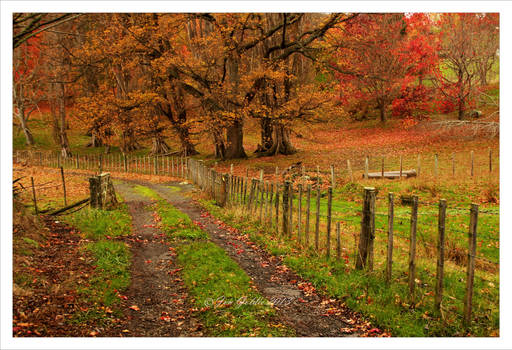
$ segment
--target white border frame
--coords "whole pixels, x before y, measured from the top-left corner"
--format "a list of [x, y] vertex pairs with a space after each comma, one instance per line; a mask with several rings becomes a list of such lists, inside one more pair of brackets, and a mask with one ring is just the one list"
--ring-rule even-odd
[[[511, 302], [502, 296], [512, 293], [510, 276], [511, 258], [501, 253], [501, 270], [505, 272], [500, 279], [500, 316], [500, 338], [284, 338], [257, 338], [253, 339], [239, 338], [152, 338], [12, 338], [12, 156], [12, 52], [12, 12], [19, 12], [500, 12], [500, 27], [501, 37], [500, 54], [500, 88], [509, 95], [510, 81], [510, 44], [504, 41], [511, 41], [512, 3], [491, 1], [441, 1], [437, 2], [367, 1], [192, 1], [36, 1], [1, 1], [1, 116], [0, 179], [1, 207], [0, 211], [1, 237], [1, 348], [81, 349], [96, 348], [121, 349], [153, 348], [157, 349], [172, 348], [203, 348], [222, 349], [245, 348], [249, 349], [260, 348], [298, 349], [311, 348], [380, 348], [384, 349], [429, 348], [471, 349], [484, 348], [512, 348], [512, 334], [510, 327]], [[501, 135], [511, 131], [511, 99], [501, 99]], [[512, 149], [512, 138], [501, 137], [500, 141], [501, 149], [501, 170], [503, 175], [510, 170], [510, 153], [505, 151]], [[510, 216], [501, 216], [501, 250], [511, 249], [511, 242], [507, 229], [512, 228]], [[501, 185], [501, 203], [502, 213], [510, 209], [510, 186], [505, 180]]]

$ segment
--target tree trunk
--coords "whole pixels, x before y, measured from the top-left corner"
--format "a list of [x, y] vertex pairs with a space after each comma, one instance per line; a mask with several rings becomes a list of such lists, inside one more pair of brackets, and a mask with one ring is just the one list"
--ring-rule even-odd
[[25, 110], [23, 106], [18, 106], [18, 113], [16, 114], [20, 123], [20, 126], [25, 136], [27, 145], [29, 146], [33, 146], [34, 144], [34, 139], [32, 134], [27, 125], [25, 114]]
[[151, 154], [155, 155], [160, 154], [166, 154], [170, 152], [170, 148], [160, 134], [158, 134], [153, 137], [152, 144]]
[[212, 132], [214, 142], [215, 150], [215, 158], [223, 160], [225, 160], [226, 154], [226, 146], [222, 135], [222, 131], [220, 131], [216, 129], [215, 128]]
[[379, 103], [378, 108], [379, 108], [380, 116], [380, 121], [383, 123], [387, 122], [386, 121], [385, 109], [385, 105], [383, 103]]
[[264, 117], [260, 119], [261, 135], [261, 142], [258, 146], [255, 152], [256, 153], [262, 153], [267, 151], [272, 147], [273, 143], [273, 124], [271, 119], [269, 118]]
[[463, 120], [464, 118], [464, 102], [462, 98], [459, 98], [458, 105], [458, 120]]
[[180, 125], [175, 125], [174, 127], [178, 134], [179, 139], [180, 139], [182, 150], [183, 155], [188, 156], [199, 154], [200, 153], [196, 150], [194, 145], [191, 141], [190, 136], [190, 132], [188, 127], [184, 127]]
[[243, 122], [240, 120], [235, 120], [232, 125], [229, 126], [226, 131], [226, 138], [227, 142], [226, 153], [226, 159], [248, 158], [243, 147]]
[[104, 144], [101, 138], [97, 135], [97, 131], [96, 131], [93, 129], [92, 128], [91, 135], [91, 139], [87, 145], [85, 146], [88, 147], [100, 147], [104, 145]]
[[61, 152], [63, 158], [67, 158], [67, 157], [71, 156], [71, 150], [70, 152], [69, 142], [66, 131], [66, 121], [65, 98], [66, 98], [65, 91], [65, 87], [63, 83], [60, 83], [60, 91], [61, 93], [59, 97], [59, 104], [60, 126], [59, 132]]
[[294, 154], [298, 151], [292, 144], [290, 138], [290, 129], [282, 124], [278, 124], [273, 126], [273, 141], [272, 145], [269, 149], [264, 152], [260, 152], [260, 156], [271, 156], [279, 154], [288, 155]]
[[135, 136], [133, 130], [128, 130], [130, 131], [124, 131], [121, 138], [122, 140], [121, 145], [121, 149], [123, 153], [128, 153], [136, 150], [140, 148]]

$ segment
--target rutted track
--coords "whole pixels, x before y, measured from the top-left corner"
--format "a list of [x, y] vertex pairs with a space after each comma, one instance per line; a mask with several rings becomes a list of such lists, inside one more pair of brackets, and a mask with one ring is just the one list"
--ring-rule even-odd
[[132, 217], [133, 235], [126, 240], [131, 247], [133, 255], [131, 273], [131, 283], [128, 289], [124, 294], [128, 298], [123, 301], [127, 316], [121, 323], [110, 329], [106, 335], [115, 336], [173, 337], [186, 336], [202, 336], [202, 326], [191, 311], [191, 307], [187, 302], [187, 291], [180, 278], [169, 273], [177, 268], [175, 261], [175, 254], [168, 246], [163, 232], [157, 227], [152, 215], [153, 211], [148, 207], [151, 203], [149, 199], [133, 191], [129, 185], [117, 184], [116, 188], [123, 196]]
[[208, 232], [211, 240], [226, 251], [229, 256], [248, 274], [261, 294], [270, 301], [288, 301], [275, 303], [275, 307], [282, 322], [295, 330], [297, 336], [318, 337], [358, 336], [366, 333], [370, 326], [360, 315], [347, 308], [338, 300], [327, 298], [323, 298], [316, 293], [310, 284], [303, 280], [281, 263], [279, 259], [270, 255], [258, 247], [245, 236], [227, 229], [214, 218], [205, 214], [201, 206], [182, 193], [193, 190], [191, 185], [179, 183], [172, 183], [172, 187], [179, 187], [179, 191], [164, 185], [137, 182], [152, 189], [178, 209], [186, 214]]

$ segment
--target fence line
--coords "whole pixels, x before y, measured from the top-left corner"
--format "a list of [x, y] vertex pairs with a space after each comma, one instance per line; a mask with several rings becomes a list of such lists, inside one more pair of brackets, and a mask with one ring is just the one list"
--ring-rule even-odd
[[[374, 244], [376, 231], [386, 233], [385, 278], [387, 283], [392, 283], [393, 255], [394, 239], [398, 237], [409, 240], [408, 276], [409, 294], [411, 301], [415, 300], [416, 249], [418, 244], [427, 246], [437, 253], [435, 299], [434, 308], [440, 311], [443, 296], [446, 237], [453, 231], [468, 235], [466, 294], [464, 301], [463, 317], [465, 324], [470, 324], [472, 309], [473, 287], [476, 259], [499, 265], [499, 263], [476, 253], [477, 222], [479, 214], [500, 215], [496, 210], [478, 210], [478, 205], [472, 203], [471, 208], [448, 207], [446, 201], [431, 203], [420, 201], [417, 196], [412, 196], [412, 209], [409, 215], [396, 215], [394, 209], [394, 198], [391, 193], [386, 197], [377, 197], [375, 188], [366, 188], [360, 210], [348, 205], [336, 204], [333, 208], [332, 191], [336, 184], [335, 167], [330, 166], [330, 185], [325, 199], [320, 187], [312, 183], [295, 185], [287, 180], [281, 184], [265, 180], [263, 171], [255, 178], [228, 173], [221, 173], [207, 166], [203, 161], [187, 157], [108, 155], [90, 155], [62, 158], [58, 153], [28, 152], [16, 151], [15, 160], [35, 165], [55, 167], [63, 169], [70, 168], [91, 170], [95, 172], [110, 171], [152, 175], [161, 175], [185, 179], [195, 184], [221, 207], [237, 207], [263, 227], [286, 239], [294, 239], [298, 245], [308, 247], [312, 243], [316, 253], [329, 259], [334, 244], [336, 259], [340, 259], [342, 242], [350, 242], [352, 238], [341, 232], [340, 221], [361, 221], [361, 234], [354, 234], [354, 256], [355, 268], [371, 272], [374, 267]], [[424, 240], [417, 233], [418, 215], [434, 215], [434, 213], [421, 213], [419, 209], [438, 207], [438, 244]], [[471, 218], [468, 232], [448, 227], [446, 223], [447, 211], [467, 211]], [[395, 219], [411, 223], [410, 236], [403, 235], [393, 229]], [[376, 211], [376, 199], [388, 199], [388, 213]], [[386, 231], [375, 227], [375, 216], [382, 216], [388, 218]], [[339, 218], [336, 213], [348, 211], [361, 218]], [[367, 177], [371, 162], [369, 157], [365, 158], [365, 176]], [[32, 183], [34, 207], [37, 208], [35, 191], [37, 187]], [[348, 172], [353, 176], [353, 164], [347, 161]], [[385, 169], [384, 159], [380, 158], [381, 174]], [[335, 227], [335, 237], [331, 240], [331, 227]], [[306, 178], [307, 170], [302, 167], [302, 178]], [[64, 175], [61, 183], [56, 186], [65, 188]], [[478, 234], [479, 238], [497, 239]], [[488, 169], [492, 171], [492, 157]], [[440, 162], [436, 156], [436, 169]], [[350, 250], [347, 245], [347, 255]]]

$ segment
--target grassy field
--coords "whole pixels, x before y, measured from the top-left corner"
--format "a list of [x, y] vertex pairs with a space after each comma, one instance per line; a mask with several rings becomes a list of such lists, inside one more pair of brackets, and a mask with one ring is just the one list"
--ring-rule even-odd
[[[461, 318], [465, 286], [465, 262], [467, 243], [465, 238], [470, 217], [455, 210], [449, 210], [447, 222], [447, 262], [445, 266], [445, 285], [442, 316], [436, 313], [433, 307], [436, 265], [435, 250], [437, 219], [434, 207], [421, 208], [419, 217], [416, 286], [415, 302], [411, 304], [407, 287], [410, 207], [395, 206], [394, 243], [394, 256], [392, 282], [389, 286], [385, 283], [384, 275], [387, 240], [387, 218], [383, 213], [386, 207], [384, 201], [377, 201], [375, 252], [375, 272], [367, 273], [354, 269], [355, 247], [357, 243], [361, 217], [361, 204], [356, 201], [343, 199], [348, 194], [338, 190], [334, 195], [333, 206], [333, 220], [341, 223], [341, 260], [336, 260], [334, 230], [331, 241], [331, 259], [325, 258], [326, 244], [325, 198], [322, 199], [319, 244], [319, 251], [314, 250], [314, 217], [310, 222], [309, 244], [305, 244], [304, 221], [301, 239], [297, 236], [297, 213], [294, 213], [295, 221], [292, 237], [285, 237], [275, 234], [275, 227], [255, 221], [256, 214], [242, 211], [239, 205], [232, 209], [222, 210], [206, 199], [202, 202], [211, 213], [237, 228], [250, 234], [251, 239], [263, 246], [272, 254], [281, 256], [286, 264], [327, 294], [343, 299], [349, 306], [373, 319], [377, 325], [389, 329], [394, 336], [461, 336], [467, 334], [482, 336], [497, 335], [499, 327], [499, 265], [480, 261], [477, 265], [474, 302], [474, 321], [470, 330], [463, 327]], [[477, 255], [498, 262], [499, 257], [498, 215], [489, 215], [480, 217]]]

